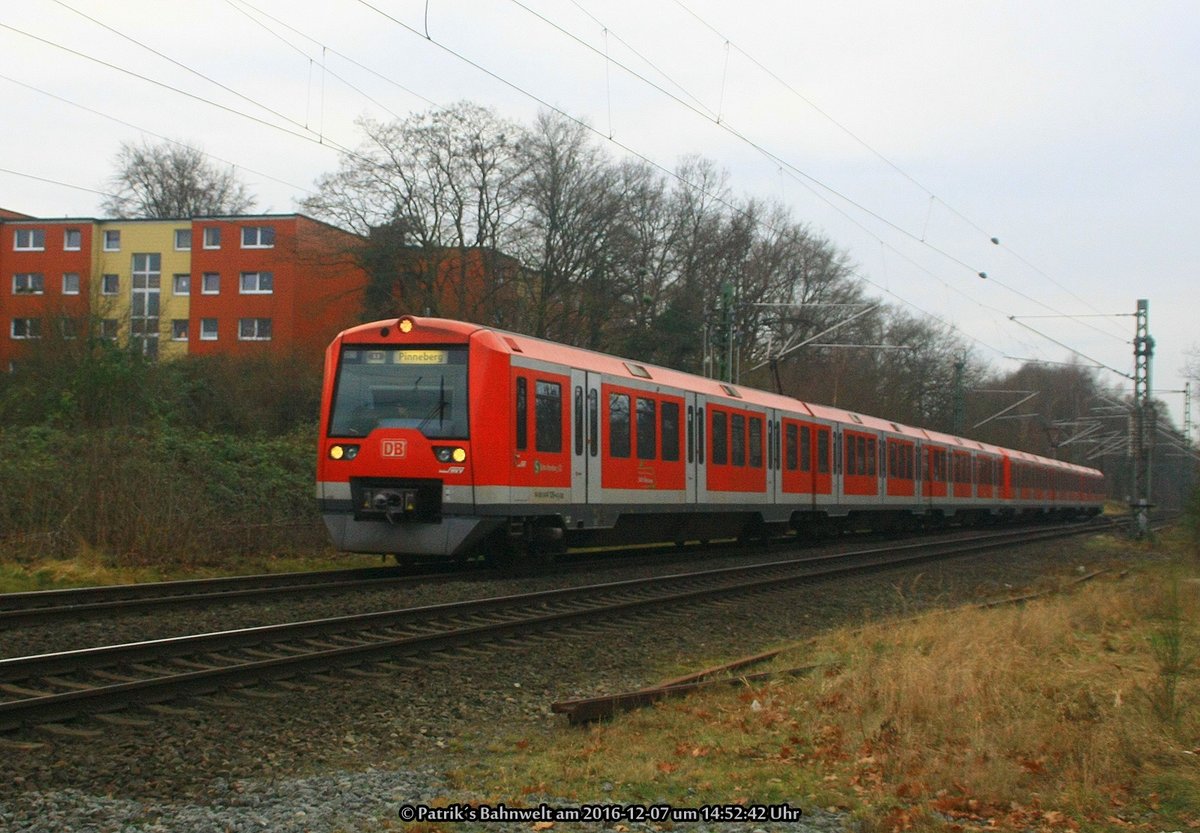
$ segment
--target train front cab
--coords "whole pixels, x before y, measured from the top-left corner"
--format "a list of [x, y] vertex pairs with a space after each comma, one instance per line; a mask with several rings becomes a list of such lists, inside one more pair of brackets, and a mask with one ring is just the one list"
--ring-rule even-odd
[[317, 500], [335, 547], [345, 551], [444, 557], [462, 554], [497, 528], [500, 522], [476, 516], [474, 482], [493, 478], [494, 455], [479, 452], [495, 444], [490, 421], [481, 419], [476, 402], [485, 401], [489, 392], [479, 387], [495, 376], [495, 366], [504, 360], [494, 350], [471, 348], [473, 325], [406, 317], [395, 321], [367, 324], [344, 332], [327, 348], [317, 469]]

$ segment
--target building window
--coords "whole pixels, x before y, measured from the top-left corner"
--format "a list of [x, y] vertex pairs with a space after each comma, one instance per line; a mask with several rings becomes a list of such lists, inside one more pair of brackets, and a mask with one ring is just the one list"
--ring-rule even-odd
[[174, 233], [174, 248], [178, 251], [190, 251], [192, 244], [192, 233], [190, 229], [177, 229]]
[[218, 322], [216, 318], [202, 318], [200, 322], [201, 326], [200, 333], [200, 339], [207, 341], [216, 341], [218, 337]]
[[239, 320], [239, 340], [246, 341], [251, 340], [266, 341], [271, 340], [272, 332], [272, 323], [270, 318], [244, 318]]
[[103, 234], [103, 247], [104, 251], [120, 251], [120, 238], [121, 234], [119, 230], [105, 230]]
[[99, 337], [104, 340], [113, 341], [117, 340], [119, 325], [117, 319], [102, 319], [99, 323]]
[[101, 282], [101, 295], [115, 295], [119, 294], [119, 275], [115, 274], [103, 274]]
[[190, 274], [184, 273], [173, 275], [173, 294], [177, 296], [188, 296], [190, 293]]
[[79, 251], [82, 247], [82, 232], [78, 229], [66, 229], [64, 232], [64, 240], [63, 247], [65, 251]]
[[64, 273], [62, 279], [62, 293], [65, 295], [76, 295], [80, 294], [80, 290], [81, 282], [79, 273]]
[[188, 319], [172, 319], [172, 330], [171, 339], [174, 341], [187, 341], [189, 336], [189, 323]]
[[240, 278], [240, 294], [271, 294], [273, 290], [273, 272], [242, 272]]
[[59, 327], [62, 338], [66, 340], [72, 340], [77, 338], [78, 328], [78, 320], [71, 318], [61, 318], [59, 321]]
[[38, 229], [15, 229], [14, 250], [19, 251], [42, 251], [45, 247], [45, 234], [44, 230]]
[[23, 273], [13, 275], [13, 294], [26, 294], [39, 295], [44, 294], [44, 276], [40, 273]]
[[275, 228], [267, 226], [247, 226], [242, 228], [242, 248], [272, 248], [275, 244]]
[[36, 339], [41, 337], [41, 320], [37, 318], [14, 318], [11, 323], [11, 337], [14, 339]]
[[220, 288], [220, 277], [219, 273], [204, 273], [202, 277], [202, 294], [207, 294], [212, 295], [219, 294]]
[[221, 229], [218, 227], [206, 227], [203, 231], [203, 247], [206, 249], [219, 249], [221, 246]]

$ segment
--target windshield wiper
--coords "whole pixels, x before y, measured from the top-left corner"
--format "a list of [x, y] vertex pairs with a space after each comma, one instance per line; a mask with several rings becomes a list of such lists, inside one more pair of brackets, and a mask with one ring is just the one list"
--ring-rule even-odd
[[445, 419], [445, 409], [449, 404], [445, 396], [445, 377], [443, 376], [440, 381], [439, 390], [439, 400], [428, 415], [419, 423], [418, 430], [423, 430], [434, 416], [438, 417], [439, 429], [443, 426]]

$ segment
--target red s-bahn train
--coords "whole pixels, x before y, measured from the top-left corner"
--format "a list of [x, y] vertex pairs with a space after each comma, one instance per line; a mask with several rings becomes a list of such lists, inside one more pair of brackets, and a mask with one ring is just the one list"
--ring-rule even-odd
[[343, 551], [395, 554], [399, 558], [461, 558], [481, 552], [506, 561], [525, 558], [534, 563], [568, 547], [752, 537], [785, 532], [826, 532], [848, 527], [905, 528], [949, 522], [971, 524], [1017, 516], [1074, 516], [1097, 514], [1104, 499], [1104, 476], [1092, 469], [539, 339], [457, 321], [406, 316], [355, 327], [338, 334], [326, 352], [317, 477], [317, 500], [335, 545]]

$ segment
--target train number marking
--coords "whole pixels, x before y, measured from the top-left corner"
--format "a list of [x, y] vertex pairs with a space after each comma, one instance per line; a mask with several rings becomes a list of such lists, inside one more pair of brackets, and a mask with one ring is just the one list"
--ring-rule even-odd
[[407, 455], [407, 440], [403, 439], [386, 439], [381, 441], [381, 456], [388, 458], [405, 458]]

